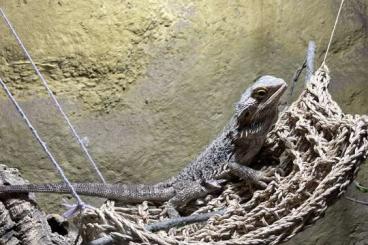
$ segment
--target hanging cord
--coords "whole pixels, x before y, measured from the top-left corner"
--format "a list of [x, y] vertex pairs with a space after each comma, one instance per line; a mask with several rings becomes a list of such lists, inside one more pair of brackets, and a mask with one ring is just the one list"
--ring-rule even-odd
[[[36, 130], [33, 126], [23, 110], [22, 109], [6, 85], [0, 77], [0, 83], [3, 89], [8, 97], [22, 117], [31, 131], [32, 133], [40, 144], [47, 155], [62, 178], [65, 183], [66, 183], [70, 190], [72, 195], [74, 196], [77, 201], [77, 207], [72, 207], [75, 209], [82, 209], [87, 206], [86, 205], [81, 199], [75, 190], [73, 186], [66, 176], [60, 165], [49, 150], [46, 143], [44, 142]], [[74, 209], [73, 212], [71, 213], [74, 213]]]
[[59, 103], [57, 99], [50, 88], [47, 81], [43, 76], [36, 65], [35, 64], [29, 53], [21, 40], [17, 34], [9, 19], [6, 16], [2, 8], [0, 8], [0, 12], [5, 22], [9, 28], [16, 39], [17, 42], [30, 62], [37, 75], [38, 75], [52, 100], [63, 117], [71, 130], [77, 141], [81, 147], [87, 158], [91, 164], [92, 167], [99, 178], [103, 183], [107, 183], [106, 182], [103, 176], [99, 170], [96, 163], [95, 162], [89, 153], [83, 142], [66, 114]]
[[344, 1], [345, 0], [341, 0], [340, 6], [336, 18], [331, 34], [330, 38], [325, 54], [322, 64], [323, 65], [325, 64], [328, 53], [331, 45], [332, 41], [335, 31], [339, 18], [342, 8]]

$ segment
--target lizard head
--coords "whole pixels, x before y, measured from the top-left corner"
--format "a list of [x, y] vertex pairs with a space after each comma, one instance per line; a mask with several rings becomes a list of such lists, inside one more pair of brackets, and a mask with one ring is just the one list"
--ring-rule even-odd
[[236, 117], [238, 130], [241, 134], [246, 133], [258, 132], [262, 129], [267, 132], [277, 118], [279, 102], [281, 97], [287, 88], [286, 82], [282, 79], [267, 75], [259, 78], [242, 95], [240, 100], [236, 105]]

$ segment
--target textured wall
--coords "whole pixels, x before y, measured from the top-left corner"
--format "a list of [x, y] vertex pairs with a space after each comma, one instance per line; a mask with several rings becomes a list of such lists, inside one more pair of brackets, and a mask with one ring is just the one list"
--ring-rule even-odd
[[[30, 52], [83, 137], [88, 137], [88, 147], [110, 182], [153, 182], [173, 175], [202, 149], [221, 129], [232, 113], [232, 106], [249, 82], [259, 75], [272, 74], [290, 80], [294, 72], [303, 60], [308, 40], [315, 40], [318, 46], [317, 65], [321, 61], [340, 1], [336, 0], [316, 1], [216, 0], [212, 1], [168, 0], [130, 1], [126, 0], [90, 1], [53, 0], [0, 0], [0, 6], [4, 8]], [[71, 179], [83, 181], [95, 179], [79, 149], [47, 96], [45, 91], [5, 26], [0, 23], [0, 73], [30, 115], [34, 123], [62, 163]], [[333, 79], [331, 86], [332, 93], [347, 113], [367, 113], [368, 39], [368, 4], [365, 0], [346, 1], [328, 61]], [[0, 162], [20, 169], [26, 178], [34, 182], [58, 181], [58, 177], [46, 157], [1, 91], [0, 94]], [[291, 244], [347, 244], [361, 241], [368, 236], [364, 228], [367, 224], [364, 207], [341, 200], [328, 211], [326, 218], [297, 237]], [[59, 196], [41, 195], [50, 210], [55, 210], [59, 203]], [[367, 183], [364, 167], [360, 180]]]

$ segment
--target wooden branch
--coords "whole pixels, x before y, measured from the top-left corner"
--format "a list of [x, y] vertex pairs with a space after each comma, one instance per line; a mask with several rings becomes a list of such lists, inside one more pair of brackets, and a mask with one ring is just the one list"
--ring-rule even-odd
[[290, 105], [292, 101], [293, 94], [294, 92], [295, 86], [303, 70], [305, 69], [306, 65], [306, 58], [303, 63], [295, 72], [292, 79], [290, 88], [288, 96], [288, 103], [286, 104]]
[[151, 224], [145, 226], [146, 229], [153, 232], [156, 231], [161, 230], [165, 230], [169, 229], [173, 227], [177, 227], [193, 223], [197, 223], [206, 221], [210, 218], [216, 215], [222, 215], [225, 213], [225, 209], [220, 209], [222, 210], [201, 214], [197, 214], [184, 217], [180, 217], [174, 218]]
[[[72, 239], [67, 236], [62, 236], [55, 232], [52, 232], [47, 220], [46, 214], [38, 209], [36, 201], [27, 194], [10, 194], [2, 195], [0, 192], [0, 244], [7, 244], [11, 245], [19, 244], [36, 245], [40, 244], [45, 245], [67, 245], [72, 244]], [[0, 165], [0, 184], [24, 184], [26, 183], [21, 177], [18, 170], [13, 168], [9, 168], [4, 165]]]
[[289, 92], [287, 104], [290, 105], [292, 101], [292, 97], [294, 92], [295, 86], [302, 72], [307, 67], [306, 71], [305, 82], [309, 81], [314, 72], [314, 62], [315, 52], [316, 46], [314, 41], [309, 41], [308, 45], [307, 54], [305, 59], [303, 63], [295, 72], [291, 81], [291, 84]]
[[350, 201], [364, 205], [368, 206], [368, 202], [359, 200], [351, 197], [345, 196], [344, 198]]
[[87, 245], [110, 245], [114, 243], [114, 241], [112, 237], [110, 236], [105, 236], [100, 238], [99, 238], [88, 243]]
[[316, 45], [314, 41], [309, 41], [308, 46], [307, 54], [306, 59], [306, 70], [305, 83], [309, 82], [314, 72], [314, 63], [315, 55]]

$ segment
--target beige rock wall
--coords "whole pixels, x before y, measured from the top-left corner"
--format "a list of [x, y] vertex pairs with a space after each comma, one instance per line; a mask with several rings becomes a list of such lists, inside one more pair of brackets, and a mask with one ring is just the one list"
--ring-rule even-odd
[[[295, 70], [304, 59], [307, 42], [314, 39], [318, 45], [317, 64], [320, 64], [339, 5], [339, 0], [317, 1], [215, 0], [211, 1], [167, 0], [131, 1], [125, 0], [89, 1], [53, 0], [0, 0], [0, 6], [4, 9], [27, 47], [82, 136], [88, 138], [88, 146], [109, 182], [148, 182], [157, 181], [173, 175], [202, 149], [221, 129], [232, 113], [232, 106], [249, 82], [259, 75], [273, 74], [290, 80]], [[56, 112], [40, 82], [25, 59], [5, 25], [0, 23], [0, 73], [30, 115], [33, 122], [63, 165], [72, 180], [89, 181], [96, 179], [60, 116]], [[368, 27], [368, 4], [365, 0], [346, 1], [328, 60], [333, 79], [331, 89], [336, 99], [348, 113], [367, 113], [368, 93], [367, 79], [368, 55], [367, 39]], [[1, 91], [0, 94], [0, 162], [20, 169], [26, 178], [34, 182], [58, 181], [58, 177], [46, 157]], [[365, 208], [342, 200], [331, 208], [323, 220], [297, 237], [291, 244], [367, 244]], [[60, 202], [59, 196], [41, 195], [40, 198], [51, 211], [57, 209]], [[367, 183], [364, 167], [360, 180]]]

